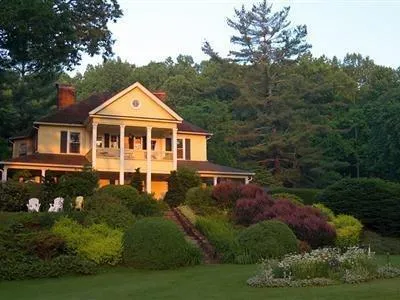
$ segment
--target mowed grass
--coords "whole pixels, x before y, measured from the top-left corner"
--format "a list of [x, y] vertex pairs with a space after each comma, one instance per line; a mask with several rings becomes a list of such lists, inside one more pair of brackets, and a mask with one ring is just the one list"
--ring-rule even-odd
[[[257, 267], [253, 265], [201, 265], [201, 266], [165, 271], [144, 271], [125, 268], [115, 268], [94, 276], [80, 277], [69, 277], [50, 279], [4, 282], [0, 282], [0, 299], [43, 300], [53, 299], [62, 300], [94, 300], [113, 299], [117, 300], [134, 299], [254, 299], [288, 299], [292, 300], [301, 299], [339, 299], [343, 300], [366, 299], [400, 299], [400, 279], [377, 280], [357, 285], [341, 285], [325, 287], [290, 288], [251, 288], [246, 285], [246, 279], [256, 272]], [[400, 256], [394, 259], [400, 264]]]

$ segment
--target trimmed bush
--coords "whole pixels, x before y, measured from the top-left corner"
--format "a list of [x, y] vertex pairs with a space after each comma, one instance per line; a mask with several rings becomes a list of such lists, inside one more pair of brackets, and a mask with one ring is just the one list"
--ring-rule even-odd
[[49, 260], [61, 255], [67, 254], [66, 250], [66, 243], [64, 239], [57, 235], [48, 231], [42, 231], [35, 235], [30, 243], [29, 248], [29, 252], [30, 252], [38, 257], [43, 260]]
[[0, 280], [16, 280], [40, 278], [57, 277], [65, 275], [88, 275], [95, 274], [97, 270], [94, 263], [76, 256], [59, 256], [51, 260], [45, 261], [38, 259], [25, 259], [22, 261], [8, 260], [0, 264]]
[[339, 215], [333, 219], [333, 223], [335, 226], [337, 235], [335, 242], [336, 246], [341, 248], [345, 248], [353, 246], [357, 246], [359, 244], [362, 231], [362, 223], [355, 218], [351, 216], [345, 215]]
[[272, 195], [272, 198], [276, 200], [284, 199], [288, 200], [297, 205], [302, 206], [304, 205], [302, 199], [296, 195], [288, 193], [276, 193]]
[[344, 179], [326, 188], [319, 196], [319, 201], [329, 207], [337, 214], [344, 214], [351, 215], [360, 220], [365, 227], [369, 229], [377, 232], [385, 236], [400, 236], [400, 184], [393, 183], [378, 179], [369, 179], [363, 178], [361, 179]]
[[297, 196], [300, 197], [305, 205], [311, 205], [318, 201], [317, 197], [318, 195], [321, 191], [320, 189], [302, 188], [291, 188], [279, 187], [270, 189], [270, 194], [283, 193], [289, 193]]
[[320, 213], [318, 209], [308, 206], [300, 207], [287, 200], [279, 200], [255, 218], [254, 223], [265, 220], [276, 219], [281, 221], [288, 225], [293, 231], [299, 240], [307, 241], [312, 248], [316, 248], [327, 245], [332, 245], [336, 237], [335, 228], [327, 222], [324, 216]]
[[336, 217], [335, 216], [332, 210], [327, 207], [321, 203], [317, 203], [312, 205], [313, 207], [318, 209], [321, 213], [323, 215], [327, 218], [328, 221], [334, 221], [332, 220]]
[[391, 254], [400, 255], [400, 238], [388, 237], [384, 237], [376, 233], [369, 231], [365, 230], [362, 235], [361, 239], [361, 243], [364, 248], [371, 247], [371, 250], [377, 254]]
[[126, 185], [107, 185], [101, 188], [100, 188], [96, 195], [100, 195], [104, 194], [115, 198], [119, 200], [124, 205], [132, 212], [134, 203], [139, 196], [140, 196], [138, 191], [134, 188], [132, 186]]
[[157, 201], [151, 194], [146, 193], [142, 193], [133, 203], [132, 207], [132, 211], [134, 215], [147, 217], [150, 216], [162, 216], [164, 208], [165, 209], [162, 204], [166, 205], [161, 201]]
[[212, 197], [212, 187], [193, 187], [187, 191], [185, 200], [185, 204], [191, 207], [197, 214], [202, 215], [206, 215], [215, 212], [216, 208], [216, 201]]
[[186, 241], [183, 234], [173, 222], [162, 218], [144, 218], [126, 231], [123, 237], [123, 260], [126, 265], [146, 269], [171, 269], [200, 263], [202, 256], [200, 250]]
[[287, 225], [278, 221], [265, 221], [251, 226], [239, 233], [237, 241], [241, 248], [245, 249], [246, 253], [250, 257], [252, 262], [256, 262], [263, 258], [278, 258], [284, 256], [285, 254], [297, 252], [297, 240], [295, 235]]
[[54, 224], [52, 231], [62, 237], [66, 241], [68, 248], [75, 251], [81, 257], [89, 260], [97, 264], [107, 264], [114, 265], [120, 262], [122, 249], [122, 232], [108, 227], [104, 224], [95, 224], [88, 227], [84, 227], [71, 219], [66, 218], [62, 218]]
[[230, 223], [221, 219], [214, 218], [210, 217], [197, 217], [195, 226], [208, 240], [212, 244], [224, 263], [231, 263], [235, 262], [235, 258], [238, 251], [238, 245], [236, 239], [237, 232]]
[[16, 212], [23, 211], [27, 211], [27, 204], [30, 197], [28, 188], [27, 184], [21, 183], [14, 181], [8, 181], [4, 183], [0, 183], [0, 211]]

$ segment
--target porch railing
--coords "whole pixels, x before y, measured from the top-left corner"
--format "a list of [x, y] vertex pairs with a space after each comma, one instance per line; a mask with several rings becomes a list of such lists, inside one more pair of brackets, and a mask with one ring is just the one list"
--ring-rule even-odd
[[[97, 147], [96, 152], [97, 157], [102, 158], [110, 158], [119, 159], [120, 155], [120, 149], [116, 148], [98, 148]], [[146, 160], [147, 158], [147, 151], [145, 150], [139, 150], [125, 149], [124, 158], [126, 160]], [[173, 158], [172, 151], [151, 151], [152, 160], [172, 160]]]

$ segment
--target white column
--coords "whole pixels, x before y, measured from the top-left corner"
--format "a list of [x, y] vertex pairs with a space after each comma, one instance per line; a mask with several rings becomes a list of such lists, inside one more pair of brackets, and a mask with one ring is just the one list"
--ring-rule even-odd
[[4, 167], [2, 173], [2, 182], [6, 182], [7, 180], [7, 176], [8, 168], [6, 167]]
[[44, 177], [45, 177], [46, 173], [46, 169], [41, 169], [41, 176]]
[[172, 144], [173, 166], [173, 170], [177, 170], [177, 128], [173, 128], [172, 131]]
[[146, 143], [147, 155], [147, 161], [146, 180], [146, 191], [147, 193], [151, 193], [151, 181], [152, 163], [151, 159], [152, 155], [151, 143], [152, 133], [152, 127], [147, 127]]
[[125, 151], [124, 146], [125, 128], [125, 125], [120, 125], [120, 165], [119, 183], [120, 185], [124, 185], [124, 164], [125, 160], [124, 155]]
[[218, 183], [218, 177], [216, 176], [214, 177], [213, 178], [213, 184], [215, 187]]
[[249, 177], [246, 177], [245, 180], [245, 184], [249, 184], [250, 180]]
[[92, 126], [92, 168], [95, 169], [96, 169], [96, 159], [97, 153], [96, 149], [97, 135], [97, 128], [98, 124], [97, 123], [93, 123]]

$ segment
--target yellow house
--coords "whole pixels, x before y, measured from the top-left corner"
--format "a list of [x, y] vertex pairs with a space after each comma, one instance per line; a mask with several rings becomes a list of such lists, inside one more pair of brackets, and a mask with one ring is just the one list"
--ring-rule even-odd
[[205, 183], [216, 184], [221, 180], [230, 179], [248, 183], [254, 173], [212, 163], [207, 160], [207, 141], [212, 134], [184, 120], [164, 103], [165, 93], [153, 93], [137, 82], [115, 95], [103, 94], [94, 95], [81, 102], [75, 102], [75, 90], [72, 86], [58, 85], [57, 111], [35, 122], [33, 127], [25, 134], [11, 138], [13, 145], [13, 158], [0, 162], [3, 166], [2, 181], [7, 180], [9, 172], [19, 169], [30, 170], [33, 175], [44, 176], [47, 169], [61, 174], [81, 170], [88, 165], [99, 172], [101, 185], [127, 183], [136, 168], [140, 168], [145, 184], [146, 191], [161, 199], [167, 190], [167, 178], [171, 171], [181, 167], [187, 167], [197, 171]]

